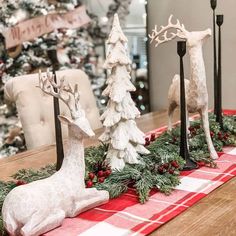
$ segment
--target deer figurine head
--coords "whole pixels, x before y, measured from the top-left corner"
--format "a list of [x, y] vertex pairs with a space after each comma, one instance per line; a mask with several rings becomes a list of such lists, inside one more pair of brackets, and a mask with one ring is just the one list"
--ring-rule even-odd
[[81, 106], [79, 102], [80, 96], [78, 89], [78, 84], [76, 84], [73, 89], [70, 84], [66, 83], [64, 78], [60, 79], [59, 85], [54, 82], [54, 75], [47, 71], [46, 76], [42, 76], [41, 71], [39, 71], [39, 87], [47, 94], [55, 97], [59, 99], [65, 103], [69, 109], [71, 114], [71, 118], [65, 116], [59, 115], [58, 117], [61, 122], [68, 125], [69, 131], [74, 136], [78, 138], [85, 136], [90, 137], [94, 136], [94, 133], [85, 115], [85, 113]]
[[[161, 44], [172, 40], [176, 38], [176, 37], [187, 40], [187, 46], [191, 48], [199, 45], [200, 42], [201, 46], [205, 39], [207, 39], [210, 35], [211, 37], [211, 29], [209, 29], [202, 31], [194, 31], [190, 32], [186, 30], [184, 25], [180, 23], [180, 22], [177, 18], [177, 22], [175, 24], [173, 23], [172, 22], [173, 15], [171, 15], [168, 20], [168, 25], [166, 26], [161, 26], [161, 28], [158, 32], [156, 24], [155, 27], [152, 31], [152, 32], [149, 36], [151, 40], [151, 44], [155, 39], [156, 42], [155, 47], [156, 47]], [[176, 29], [176, 32], [172, 32], [175, 31]]]

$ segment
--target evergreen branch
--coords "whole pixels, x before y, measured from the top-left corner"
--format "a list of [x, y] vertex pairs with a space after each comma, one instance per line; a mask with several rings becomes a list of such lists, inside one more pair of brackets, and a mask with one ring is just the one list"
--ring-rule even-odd
[[54, 173], [55, 173], [56, 169], [55, 170], [55, 165], [46, 165], [48, 166], [38, 169], [40, 170], [24, 169], [20, 170], [15, 174], [12, 177], [17, 180], [23, 180], [27, 182], [30, 182], [46, 178], [50, 176]]
[[104, 182], [106, 183], [99, 184], [95, 186], [98, 190], [105, 190], [109, 192], [109, 195], [110, 199], [116, 198], [120, 196], [123, 193], [127, 191], [128, 187], [128, 183], [124, 182], [112, 183], [110, 181], [108, 182]]
[[148, 200], [150, 191], [153, 187], [153, 177], [150, 171], [149, 170], [145, 170], [142, 175], [142, 178], [141, 178], [136, 182], [134, 186], [138, 195], [140, 203], [144, 203]]
[[[165, 194], [170, 194], [174, 187], [180, 183], [179, 177], [180, 171], [184, 165], [184, 160], [178, 155], [179, 151], [179, 127], [175, 127], [172, 132], [165, 132], [153, 142], [151, 144], [148, 148], [151, 153], [147, 155], [140, 156], [140, 163], [133, 165], [126, 165], [122, 171], [113, 171], [111, 175], [102, 183], [96, 183], [95, 187], [100, 190], [105, 190], [109, 192], [111, 198], [115, 198], [126, 192], [129, 186], [133, 186], [136, 190], [140, 202], [144, 203], [148, 200], [151, 189], [155, 188]], [[214, 146], [220, 151], [224, 145], [235, 145], [236, 117], [234, 116], [224, 116], [224, 128], [222, 132], [214, 119], [214, 116], [210, 115], [210, 124]], [[191, 138], [189, 142], [190, 146], [190, 156], [193, 161], [206, 163], [209, 167], [215, 167], [213, 160], [209, 158], [209, 154], [203, 129], [199, 126], [201, 122], [198, 120], [190, 123], [195, 130], [196, 134], [190, 134]], [[108, 147], [107, 145], [103, 144], [96, 147], [85, 148], [85, 157], [87, 172], [95, 172], [96, 164], [104, 162]], [[12, 177], [17, 180], [23, 180], [30, 182], [48, 177], [55, 172], [55, 165], [49, 165], [39, 170], [20, 170]], [[0, 182], [0, 211], [6, 195], [17, 185], [14, 182]], [[174, 169], [174, 173], [170, 174], [167, 168], [164, 172], [160, 172], [159, 167], [164, 164], [168, 164], [172, 161], [175, 161], [179, 167]], [[0, 233], [4, 234], [2, 218], [0, 216]], [[220, 131], [222, 135], [218, 135]]]

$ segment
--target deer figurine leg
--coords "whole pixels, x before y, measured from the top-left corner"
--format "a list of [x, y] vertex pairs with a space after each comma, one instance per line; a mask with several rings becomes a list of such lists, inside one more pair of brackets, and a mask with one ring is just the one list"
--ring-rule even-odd
[[87, 192], [83, 193], [82, 199], [80, 198], [76, 204], [75, 209], [76, 210], [72, 213], [72, 217], [73, 217], [79, 214], [87, 209], [90, 209], [99, 205], [103, 204], [108, 201], [109, 197], [109, 195], [107, 191], [102, 190], [98, 190], [94, 188], [90, 188], [92, 189], [88, 189], [84, 190]]
[[168, 92], [168, 101], [169, 105], [168, 110], [168, 130], [171, 131], [172, 129], [172, 120], [174, 112], [179, 103], [180, 97], [179, 93], [180, 91], [180, 77], [177, 73], [173, 78], [170, 86]]
[[[168, 95], [168, 100], [169, 104], [168, 111], [168, 130], [171, 131], [172, 129], [172, 120], [174, 111], [176, 108], [176, 107], [180, 105], [180, 76], [177, 74], [173, 77], [172, 82], [169, 88]], [[185, 91], [188, 91], [189, 87], [189, 80], [185, 79]], [[187, 112], [186, 121], [187, 127], [189, 127], [189, 124], [188, 113]], [[186, 111], [188, 111], [187, 108], [187, 104], [186, 107]], [[187, 95], [186, 98], [187, 100]]]
[[204, 129], [206, 139], [208, 147], [210, 153], [210, 157], [213, 159], [217, 159], [218, 157], [218, 155], [216, 151], [215, 150], [210, 134], [209, 122], [208, 111], [206, 108], [203, 108], [203, 109], [199, 111], [202, 118], [203, 129]]
[[6, 220], [6, 222], [10, 222], [12, 223], [8, 224], [7, 231], [9, 235], [20, 235], [20, 231], [18, 227], [17, 223], [13, 217], [12, 218], [11, 214], [7, 213], [9, 214], [6, 214], [5, 222]]
[[190, 134], [189, 128], [190, 126], [189, 113], [187, 109], [187, 105], [186, 108], [186, 122], [187, 134]]
[[21, 230], [21, 234], [24, 236], [29, 236], [40, 235], [44, 233], [45, 232], [45, 228], [48, 228], [48, 230], [55, 228], [61, 225], [65, 217], [65, 212], [61, 210], [59, 210], [54, 213], [50, 213], [47, 217], [43, 218], [43, 222], [42, 219], [42, 214], [41, 212], [37, 212], [33, 215], [31, 219]]
[[176, 103], [172, 101], [169, 105], [168, 112], [168, 130], [171, 131], [172, 129], [172, 120], [174, 112], [175, 108], [176, 110], [177, 104]]

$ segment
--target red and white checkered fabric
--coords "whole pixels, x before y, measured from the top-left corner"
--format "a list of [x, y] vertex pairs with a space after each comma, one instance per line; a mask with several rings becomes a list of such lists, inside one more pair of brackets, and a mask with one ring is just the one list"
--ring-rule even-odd
[[[146, 235], [157, 229], [159, 227], [184, 211], [209, 193], [235, 176], [236, 176], [236, 148], [230, 147], [226, 147], [220, 155], [220, 157], [216, 162], [219, 168], [215, 169], [205, 167], [192, 171], [186, 171], [181, 173], [181, 183], [173, 192], [169, 197], [156, 191], [152, 191], [148, 202], [143, 205], [139, 204], [136, 193], [133, 189], [129, 189], [128, 192], [116, 199], [110, 200], [108, 203], [83, 213], [78, 216], [78, 217], [70, 219], [65, 219], [62, 226], [43, 235], [46, 236], [75, 236], [79, 235], [84, 236], [92, 236], [96, 235], [111, 236], [128, 236], [126, 235], [139, 236]], [[226, 114], [236, 114], [236, 111], [225, 111]], [[163, 132], [165, 128], [155, 130], [155, 132]]]

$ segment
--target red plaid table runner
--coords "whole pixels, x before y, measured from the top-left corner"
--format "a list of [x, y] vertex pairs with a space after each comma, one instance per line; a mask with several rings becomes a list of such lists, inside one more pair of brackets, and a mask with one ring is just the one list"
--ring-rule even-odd
[[[79, 235], [84, 236], [92, 236], [96, 235], [111, 236], [125, 236], [129, 235], [136, 236], [141, 236], [146, 235], [157, 229], [159, 227], [184, 211], [212, 191], [232, 178], [236, 175], [236, 148], [230, 147], [226, 147], [220, 155], [220, 158], [216, 162], [219, 168], [215, 169], [205, 167], [192, 171], [186, 171], [181, 173], [181, 183], [173, 192], [169, 197], [156, 191], [152, 191], [148, 202], [143, 205], [139, 204], [135, 191], [129, 188], [128, 192], [116, 199], [110, 200], [108, 203], [83, 213], [78, 216], [78, 217], [70, 219], [65, 219], [62, 226], [43, 235], [46, 236], [75, 236]], [[164, 127], [151, 132], [162, 133], [167, 127]], [[236, 111], [226, 110], [225, 114], [236, 114]]]

